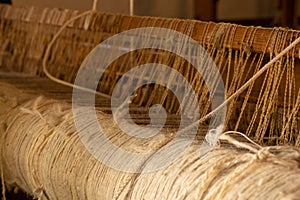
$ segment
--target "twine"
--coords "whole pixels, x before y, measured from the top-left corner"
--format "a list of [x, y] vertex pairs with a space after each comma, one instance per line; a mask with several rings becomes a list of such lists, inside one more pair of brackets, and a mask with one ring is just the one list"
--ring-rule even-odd
[[79, 86], [59, 79], [50, 74], [48, 70], [47, 69], [47, 64], [46, 64], [48, 59], [53, 45], [57, 39], [70, 23], [74, 22], [74, 21], [83, 17], [87, 15], [91, 15], [96, 11], [97, 1], [98, 0], [93, 0], [93, 6], [92, 10], [84, 12], [68, 20], [64, 23], [53, 37], [52, 39], [47, 46], [42, 63], [43, 69], [43, 71], [48, 78], [53, 81], [60, 84], [70, 87], [78, 89], [84, 91], [88, 92], [104, 97], [109, 97], [109, 95], [104, 94], [91, 89]]
[[[66, 199], [81, 197], [99, 198], [100, 194], [105, 199], [132, 197], [133, 199], [150, 198], [160, 198], [178, 199], [187, 197], [221, 199], [231, 199], [237, 196], [241, 198], [291, 198], [300, 196], [295, 188], [299, 187], [298, 177], [299, 153], [296, 149], [285, 147], [263, 147], [255, 143], [251, 139], [261, 142], [265, 135], [269, 133], [267, 129], [274, 130], [277, 126], [276, 122], [271, 119], [273, 113], [279, 109], [276, 100], [278, 95], [279, 85], [283, 78], [283, 73], [287, 70], [287, 80], [284, 96], [283, 109], [282, 141], [288, 140], [297, 140], [296, 144], [300, 145], [297, 129], [293, 130], [298, 118], [297, 114], [300, 106], [299, 93], [295, 101], [293, 100], [294, 74], [294, 68], [287, 69], [294, 60], [284, 62], [283, 56], [293, 48], [299, 41], [299, 37], [285, 49], [281, 50], [285, 43], [287, 36], [287, 32], [275, 29], [276, 37], [271, 36], [274, 52], [280, 52], [265, 65], [244, 84], [246, 77], [242, 72], [246, 69], [246, 61], [254, 54], [248, 47], [239, 51], [246, 53], [247, 59], [243, 59], [243, 54], [224, 47], [224, 40], [232, 40], [235, 34], [236, 26], [219, 24], [213, 32], [209, 32], [210, 23], [202, 36], [204, 40], [209, 40], [213, 44], [207, 48], [213, 57], [214, 55], [219, 65], [224, 63], [228, 68], [221, 66], [219, 71], [227, 71], [226, 87], [231, 95], [216, 109], [201, 118], [200, 122], [217, 113], [221, 107], [231, 103], [227, 120], [232, 119], [239, 96], [247, 89], [247, 97], [243, 104], [242, 111], [246, 112], [245, 106], [249, 104], [251, 90], [255, 82], [263, 73], [267, 72], [258, 97], [253, 116], [245, 134], [237, 131], [231, 131], [219, 136], [218, 140], [225, 140], [237, 149], [229, 149], [217, 146], [210, 152], [203, 157], [198, 158], [195, 153], [198, 147], [192, 146], [183, 157], [178, 160], [173, 166], [156, 174], [134, 176], [117, 172], [100, 165], [79, 144], [76, 131], [73, 127], [70, 106], [60, 101], [48, 101], [43, 98], [34, 97], [26, 103], [19, 103], [17, 108], [7, 112], [7, 117], [3, 117], [8, 123], [11, 134], [3, 133], [3, 148], [6, 141], [11, 144], [10, 149], [5, 149], [1, 154], [13, 164], [4, 163], [2, 167], [6, 174], [11, 175], [9, 166], [18, 166], [16, 173], [19, 178], [20, 187], [31, 194], [47, 196], [57, 198], [67, 193]], [[75, 20], [93, 13], [97, 3], [93, 1], [93, 10], [75, 16], [63, 24], [48, 45], [43, 60], [43, 70], [50, 79], [61, 84], [98, 94], [105, 97], [109, 96], [60, 80], [49, 73], [46, 65], [52, 46], [67, 26], [72, 24]], [[125, 139], [123, 147], [138, 151], [146, 148], [139, 146], [139, 142], [131, 138], [124, 139], [124, 133], [120, 132], [113, 124], [112, 117], [99, 113], [100, 120], [106, 125], [116, 142]], [[182, 21], [178, 20], [166, 20], [145, 18], [138, 22], [139, 26], [153, 25], [175, 29], [193, 35], [195, 30]], [[195, 78], [197, 75], [188, 67], [184, 68], [180, 61], [176, 60], [174, 67], [189, 77], [201, 95], [201, 99], [205, 103], [205, 111], [209, 110], [209, 102], [205, 96], [207, 91], [202, 87], [203, 81]], [[54, 171], [48, 167], [48, 163], [57, 164], [53, 155], [41, 154], [45, 144], [49, 152], [57, 152], [57, 157], [64, 155], [68, 162], [67, 168], [61, 160], [59, 170]], [[20, 143], [26, 148], [33, 149], [36, 155], [30, 154], [29, 161], [18, 158], [24, 151], [14, 152]], [[251, 144], [246, 144], [229, 137], [231, 133], [244, 136]], [[145, 92], [139, 100], [158, 100], [156, 93], [149, 94]], [[81, 168], [76, 163], [83, 163], [80, 156], [86, 158], [85, 169]], [[73, 169], [83, 177], [78, 178], [69, 176]], [[154, 61], [146, 52], [140, 56], [148, 61]], [[158, 102], [163, 103], [168, 100], [166, 91]], [[161, 144], [161, 140], [153, 140], [153, 144], [157, 143], [157, 146], [151, 146], [155, 151]], [[42, 145], [33, 146], [38, 142], [41, 135], [45, 137]], [[246, 32], [243, 38], [250, 47], [252, 38], [246, 39]], [[264, 54], [255, 57], [261, 64]], [[3, 177], [9, 181], [15, 182], [15, 177]], [[103, 184], [111, 186], [98, 190], [98, 186]], [[230, 85], [230, 78], [234, 73], [234, 84]], [[243, 120], [239, 120], [235, 126], [237, 130]], [[14, 26], [22, 26], [14, 23], [11, 30], [19, 30]], [[63, 108], [67, 111], [62, 113], [55, 107]], [[78, 191], [78, 187], [87, 188], [84, 192]], [[236, 152], [242, 148], [250, 152]], [[20, 60], [13, 65], [21, 67]], [[53, 182], [42, 178], [50, 176]], [[33, 170], [37, 172], [37, 178], [32, 175]], [[27, 174], [29, 179], [23, 179], [23, 174]], [[120, 19], [113, 19], [113, 23], [120, 22]], [[249, 71], [254, 66], [254, 60], [250, 65]], [[45, 182], [49, 184], [40, 184], [40, 178]], [[66, 184], [66, 189], [57, 187]], [[171, 109], [175, 104], [171, 98]], [[251, 135], [251, 130], [255, 130], [255, 136]], [[43, 163], [38, 159], [49, 159]], [[232, 60], [226, 59], [227, 52]], [[26, 15], [26, 10], [18, 13]], [[168, 60], [172, 60], [172, 56], [166, 56]], [[232, 73], [230, 65], [235, 65]], [[155, 87], [155, 91], [160, 91], [160, 87]], [[151, 105], [152, 101], [147, 101], [146, 105]], [[251, 34], [257, 31], [250, 28]], [[256, 64], [255, 70], [259, 68], [260, 64]], [[52, 142], [53, 146], [48, 146], [48, 142]], [[62, 174], [61, 169], [65, 171], [67, 175]], [[159, 61], [164, 62], [163, 58], [159, 57]], [[264, 94], [264, 87], [269, 91]], [[105, 24], [109, 22], [101, 18]], [[217, 33], [218, 37], [214, 37], [213, 33]], [[24, 138], [29, 140], [23, 144]], [[77, 148], [81, 153], [74, 152]], [[111, 87], [106, 81], [106, 87]], [[268, 97], [274, 97], [269, 102]], [[128, 23], [135, 21], [131, 18]], [[30, 132], [34, 128], [36, 133]], [[37, 162], [40, 166], [33, 166]], [[42, 173], [39, 169], [46, 169]], [[219, 144], [214, 141], [210, 144]], [[12, 159], [21, 159], [16, 162]], [[275, 191], [267, 194], [266, 191]], [[9, 46], [5, 43], [3, 48]], [[66, 168], [72, 169], [70, 173]], [[53, 21], [55, 17], [48, 19]], [[287, 60], [291, 58], [287, 54]], [[274, 82], [268, 82], [268, 78]], [[15, 155], [11, 156], [10, 151]], [[77, 187], [73, 186], [75, 182]], [[274, 69], [270, 70], [273, 65]], [[17, 135], [18, 139], [14, 140]]]
[[[7, 124], [7, 131], [0, 134], [1, 157], [2, 171], [7, 184], [16, 185], [28, 193], [40, 199], [104, 199], [175, 199], [231, 199], [235, 198], [248, 199], [270, 199], [297, 198], [300, 194], [299, 166], [300, 154], [299, 150], [289, 147], [262, 147], [254, 143], [248, 138], [250, 144], [239, 142], [228, 134], [239, 134], [247, 138], [244, 134], [230, 131], [220, 135], [220, 144], [203, 156], [199, 156], [199, 146], [194, 144], [187, 148], [183, 155], [176, 160], [171, 165], [152, 173], [143, 173], [144, 165], [140, 174], [131, 174], [115, 170], [96, 160], [86, 149], [82, 144], [73, 123], [71, 107], [68, 103], [39, 96], [33, 91], [28, 92], [19, 90], [11, 85], [0, 83], [1, 91], [6, 94], [5, 99], [2, 104], [9, 109], [0, 114], [0, 122]], [[140, 153], [151, 150], [155, 151], [161, 148], [170, 138], [162, 135], [156, 136], [145, 142], [132, 138], [126, 137], [113, 122], [112, 116], [97, 111], [97, 115], [102, 127], [110, 141], [129, 151]], [[7, 105], [13, 96], [17, 96], [19, 100], [17, 105], [13, 108]], [[223, 147], [222, 140], [237, 147]]]
[[[145, 17], [132, 17], [99, 13], [70, 22], [68, 28], [63, 30], [52, 44], [45, 55], [45, 49], [49, 47], [48, 41], [67, 20], [78, 15], [78, 11], [33, 8], [23, 9], [12, 7], [2, 7], [0, 29], [5, 39], [2, 46], [0, 59], [5, 69], [25, 73], [29, 72], [33, 75], [40, 76], [44, 74], [39, 67], [41, 58], [47, 66], [43, 66], [45, 73], [48, 77], [61, 84], [67, 83], [71, 88], [78, 69], [84, 58], [90, 51], [93, 46], [110, 36], [129, 29], [139, 27], [159, 27], [172, 29], [191, 36], [201, 43], [216, 63], [224, 80], [226, 90], [224, 95], [229, 97], [241, 88], [244, 83], [260, 69], [266, 59], [273, 58], [273, 53], [281, 52], [288, 42], [292, 41], [300, 35], [295, 31], [275, 28], [270, 30], [256, 27], [242, 27], [237, 25], [206, 23], [196, 21]], [[289, 143], [299, 145], [298, 140], [298, 110], [300, 105], [294, 99], [299, 95], [296, 86], [294, 51], [289, 54], [280, 58], [280, 62], [276, 62], [273, 67], [269, 67], [265, 72], [261, 87], [259, 88], [257, 79], [248, 86], [243, 93], [227, 102], [228, 109], [224, 126], [226, 130], [237, 130], [242, 132], [259, 143]], [[196, 73], [192, 66], [176, 57], [167, 53], [146, 50], [139, 53], [131, 53], [119, 59], [108, 69], [109, 73], [104, 73], [99, 83], [98, 91], [106, 97], [110, 96], [119, 77], [131, 69], [132, 62], [128, 62], [130, 58], [135, 57], [134, 66], [146, 63], [163, 63], [172, 67], [184, 75], [192, 86], [198, 96], [199, 104], [202, 111], [200, 118], [205, 117], [211, 110], [208, 90], [200, 74]], [[171, 114], [180, 114], [180, 109], [176, 97], [166, 90], [162, 91], [162, 87], [156, 86], [147, 86], [138, 90], [132, 102], [141, 106], [147, 107], [161, 102]], [[261, 45], [262, 53], [255, 52], [255, 48], [249, 51], [252, 45], [258, 46], [255, 40], [261, 32], [267, 35], [266, 41]], [[20, 35], [18, 40], [16, 34], [19, 30], [23, 30], [29, 34]], [[246, 30], [236, 42], [236, 37], [241, 30]], [[230, 49], [236, 43], [240, 44], [240, 49]], [[189, 101], [185, 99], [184, 106], [188, 106]], [[10, 46], [15, 43], [14, 50]], [[133, 80], [134, 76], [128, 79]], [[190, 113], [194, 109], [189, 109]]]
[[[6, 191], [6, 187], [4, 179], [3, 169], [2, 162], [0, 162], [0, 166], [1, 178], [2, 192], [1, 190], [2, 194], [2, 200], [6, 200], [6, 193], [5, 195]], [[2, 153], [1, 152], [3, 151], [0, 151], [0, 156], [2, 157]], [[3, 148], [1, 146], [0, 150]]]
[[278, 54], [266, 64], [253, 76], [235, 92], [229, 97], [220, 105], [205, 116], [200, 119], [198, 123], [200, 122], [200, 123], [205, 121], [211, 117], [213, 115], [214, 115], [221, 109], [225, 106], [231, 101], [238, 96], [243, 92], [256, 80], [267, 70], [272, 66], [273, 66], [275, 62], [276, 62], [286, 54], [300, 42], [300, 37], [299, 37], [289, 45], [282, 51]]

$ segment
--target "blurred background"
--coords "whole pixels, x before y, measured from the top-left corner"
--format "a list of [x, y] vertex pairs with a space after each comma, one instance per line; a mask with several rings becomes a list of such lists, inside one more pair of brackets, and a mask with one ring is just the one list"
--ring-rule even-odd
[[[181, 18], [198, 19], [208, 21], [222, 21], [238, 23], [244, 25], [278, 26], [298, 28], [298, 14], [300, 11], [300, 5], [299, 1], [293, 0], [134, 0], [134, 10], [136, 15], [156, 16], [163, 17]], [[18, 5], [32, 5], [42, 7], [51, 7], [84, 10], [90, 9], [92, 5], [92, 0], [12, 0], [13, 4]], [[98, 0], [98, 11], [129, 14], [129, 0]]]

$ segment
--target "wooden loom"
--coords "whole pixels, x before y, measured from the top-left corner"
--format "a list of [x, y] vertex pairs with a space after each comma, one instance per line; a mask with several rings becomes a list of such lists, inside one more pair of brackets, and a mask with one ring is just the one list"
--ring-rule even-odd
[[[217, 199], [230, 199], [238, 197], [248, 199], [278, 199], [299, 197], [299, 150], [300, 140], [299, 133], [299, 69], [298, 64], [300, 45], [296, 46], [270, 68], [246, 90], [228, 104], [224, 130], [241, 131], [262, 146], [254, 146], [250, 143], [242, 143], [224, 134], [219, 138], [222, 145], [216, 147], [201, 158], [197, 152], [207, 131], [207, 121], [203, 122], [195, 141], [178, 160], [162, 170], [152, 173], [125, 173], [106, 166], [95, 159], [82, 144], [73, 123], [71, 107], [72, 89], [50, 82], [45, 76], [42, 66], [42, 61], [48, 44], [62, 25], [81, 12], [69, 10], [15, 7], [0, 5], [0, 41], [1, 97], [0, 102], [1, 144], [1, 169], [2, 179], [8, 187], [18, 187], [39, 199]], [[279, 28], [268, 29], [259, 27], [245, 27], [232, 24], [202, 22], [198, 21], [117, 15], [96, 12], [91, 15], [86, 15], [70, 23], [53, 45], [47, 60], [47, 70], [58, 79], [73, 83], [80, 65], [91, 50], [102, 41], [118, 33], [135, 28], [146, 27], [157, 27], [175, 30], [191, 37], [202, 45], [214, 60], [222, 76], [226, 91], [216, 91], [224, 94], [228, 97], [236, 91], [270, 60], [300, 36], [298, 31]], [[181, 106], [171, 92], [157, 85], [151, 85], [138, 89], [132, 101], [131, 115], [137, 123], [144, 125], [149, 123], [148, 108], [157, 103], [164, 105], [169, 113], [166, 127], [155, 137], [142, 140], [126, 136], [116, 125], [110, 113], [110, 98], [101, 97], [97, 98], [98, 117], [112, 142], [130, 151], [139, 152], [156, 151], [172, 140], [178, 128], [180, 110]], [[100, 81], [98, 91], [111, 96], [114, 87], [119, 78], [134, 66], [154, 62], [171, 66], [182, 74], [191, 84], [199, 98], [199, 105], [203, 110], [202, 117], [211, 111], [210, 105], [209, 92], [203, 80], [190, 64], [181, 58], [168, 52], [150, 49], [145, 49], [126, 54], [110, 65]], [[139, 172], [143, 172], [147, 159]], [[296, 147], [278, 146], [288, 144]], [[250, 187], [249, 181], [256, 187]], [[279, 145], [273, 147], [266, 145]]]

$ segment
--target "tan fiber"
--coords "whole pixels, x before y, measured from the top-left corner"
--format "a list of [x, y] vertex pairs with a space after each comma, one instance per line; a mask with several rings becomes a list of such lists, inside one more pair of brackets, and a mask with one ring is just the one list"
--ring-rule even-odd
[[[222, 76], [226, 91], [216, 91], [216, 93], [228, 97], [235, 93], [265, 65], [299, 37], [299, 31], [280, 28], [247, 27], [223, 23], [211, 23], [189, 20], [170, 19], [109, 14], [93, 11], [83, 14], [78, 11], [30, 7], [26, 8], [0, 5], [0, 60], [1, 70], [20, 72], [37, 76], [45, 76], [42, 67], [42, 60], [45, 56], [48, 73], [57, 79], [73, 84], [79, 68], [85, 58], [93, 48], [106, 39], [127, 30], [144, 27], [157, 27], [175, 30], [189, 36], [201, 44], [214, 61]], [[268, 65], [268, 69], [252, 82], [245, 91], [233, 98], [227, 106], [227, 113], [224, 126], [226, 130], [234, 130], [243, 132], [258, 143], [271, 145], [280, 144], [292, 144], [299, 146], [300, 142], [299, 131], [299, 79], [296, 74], [300, 73], [298, 64], [299, 44], [292, 48], [276, 62]], [[198, 97], [202, 118], [211, 112], [209, 94], [213, 91], [208, 91], [203, 79], [187, 61], [168, 52], [147, 49], [135, 51], [125, 55], [113, 62], [105, 72], [99, 83], [98, 90], [103, 95], [111, 95], [119, 78], [134, 67], [147, 63], [160, 63], [171, 67], [179, 72], [189, 81]], [[163, 104], [170, 113], [177, 114], [181, 111], [175, 96], [169, 91], [156, 85], [137, 89], [136, 94], [132, 101], [136, 104], [148, 108], [154, 104]], [[46, 49], [53, 37], [67, 21], [76, 17], [75, 21], [70, 22], [57, 38], [47, 54]], [[129, 41], [118, 41], [115, 46], [123, 46]], [[168, 81], [172, 81], [172, 77], [168, 77]], [[183, 49], [189, 47], [183, 45]]]
[[[299, 194], [300, 131], [299, 48], [300, 32], [282, 28], [247, 27], [224, 23], [210, 23], [191, 20], [168, 19], [100, 13], [94, 9], [98, 1], [94, 1], [92, 11], [84, 12], [68, 10], [28, 7], [0, 6], [0, 172], [4, 194], [6, 189], [20, 188], [38, 199], [209, 199], [299, 199]], [[94, 141], [95, 133], [89, 137], [92, 144], [111, 160], [124, 159], [122, 165], [132, 165], [136, 173], [121, 171], [115, 163], [109, 166], [102, 160], [98, 160], [89, 152], [81, 139], [82, 130], [90, 130], [91, 122], [88, 117], [82, 127], [75, 127], [71, 101], [72, 91], [47, 80], [46, 76], [57, 82], [73, 86], [81, 64], [91, 50], [104, 41], [125, 31], [145, 27], [165, 28], [165, 38], [160, 38], [155, 34], [144, 37], [143, 44], [158, 38], [161, 43], [176, 47], [174, 52], [156, 49], [136, 49], [117, 58], [105, 69], [97, 87], [96, 106], [97, 119], [110, 143], [127, 152], [148, 155], [140, 159], [121, 158], [117, 151], [105, 148]], [[158, 84], [142, 86], [136, 89], [124, 103], [130, 104], [131, 116], [142, 127], [149, 123], [149, 108], [156, 104], [163, 105], [168, 113], [167, 125], [156, 135], [148, 138], [137, 138], [129, 135], [120, 128], [111, 112], [111, 96], [119, 79], [123, 77], [128, 78], [120, 90], [125, 92], [130, 89], [130, 83], [155, 80], [155, 76], [165, 80], [178, 91], [182, 89], [182, 81], [177, 81], [174, 73], [164, 73], [144, 74], [140, 76], [126, 76], [127, 72], [134, 68], [149, 63], [159, 63], [170, 67], [184, 77], [191, 86], [197, 97], [197, 104], [201, 111], [200, 118], [205, 119], [194, 140], [174, 161], [160, 169], [148, 172], [156, 163], [163, 163], [170, 157], [177, 154], [176, 150], [192, 136], [189, 126], [178, 134], [177, 131], [182, 107], [187, 108], [187, 116], [196, 112], [195, 107], [188, 107], [195, 101], [188, 95], [184, 96], [184, 101], [180, 104], [175, 94]], [[217, 89], [218, 77], [207, 68], [200, 74], [188, 60], [178, 56], [180, 52], [187, 52], [187, 58], [198, 57], [200, 64], [206, 66], [206, 56], [200, 56], [190, 49], [185, 36], [192, 38], [202, 46], [218, 68], [225, 88]], [[210, 118], [212, 99], [209, 98], [213, 92], [218, 98], [224, 95], [228, 101], [225, 119], [216, 130], [207, 130]], [[109, 48], [131, 48], [135, 40], [124, 39], [113, 42]], [[160, 156], [159, 151], [173, 141], [177, 133], [179, 139], [170, 152]], [[80, 115], [85, 119], [89, 106], [82, 108]], [[184, 34], [179, 38], [173, 38], [173, 29]], [[203, 152], [202, 142], [208, 143], [208, 152]], [[210, 80], [210, 85], [203, 79], [206, 72]], [[88, 81], [95, 73], [85, 77]], [[205, 135], [216, 131], [216, 135]], [[144, 135], [151, 129], [144, 129]], [[114, 56], [106, 52], [109, 58]]]
[[[262, 148], [254, 147], [256, 151], [250, 151], [246, 148], [241, 148], [238, 144], [225, 147], [218, 147], [200, 158], [199, 152], [200, 146], [195, 144], [191, 146], [171, 165], [153, 173], [131, 174], [118, 171], [104, 165], [92, 157], [80, 141], [73, 123], [72, 114], [69, 104], [60, 100], [53, 100], [39, 96], [31, 92], [20, 90], [9, 84], [1, 82], [0, 86], [2, 95], [0, 107], [1, 111], [0, 122], [2, 127], [0, 144], [1, 150], [1, 161], [4, 177], [8, 188], [19, 187], [35, 197], [53, 199], [173, 199], [293, 199], [299, 197], [300, 176], [299, 163], [300, 155], [298, 150], [287, 147], [268, 147]], [[158, 135], [155, 137], [142, 143], [134, 138], [118, 137], [127, 142], [120, 147], [142, 153], [146, 145], [148, 150], [158, 150], [169, 138]], [[114, 138], [122, 133], [113, 125], [111, 116], [98, 111], [99, 122], [107, 129], [107, 137]], [[220, 137], [231, 143], [235, 140], [227, 137]], [[141, 172], [147, 166], [147, 160], [141, 168]], [[14, 103], [10, 102], [13, 97], [19, 99]]]

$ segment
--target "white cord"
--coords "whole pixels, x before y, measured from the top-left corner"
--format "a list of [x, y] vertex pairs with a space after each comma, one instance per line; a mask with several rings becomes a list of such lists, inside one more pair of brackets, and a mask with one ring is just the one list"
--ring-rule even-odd
[[129, 1], [130, 5], [130, 11], [129, 9], [130, 13], [129, 11], [130, 16], [133, 16], [134, 14], [134, 0], [129, 0], [130, 2]]

